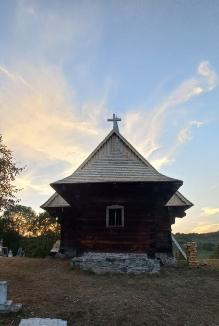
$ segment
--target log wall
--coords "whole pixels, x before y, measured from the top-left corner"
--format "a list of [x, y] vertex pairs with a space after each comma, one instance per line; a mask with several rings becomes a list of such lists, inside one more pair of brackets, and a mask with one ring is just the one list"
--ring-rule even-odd
[[[62, 247], [66, 249], [75, 248], [79, 251], [91, 251], [126, 252], [148, 252], [152, 257], [155, 252], [171, 252], [172, 247], [171, 242], [171, 228], [169, 216], [166, 208], [147, 205], [141, 201], [135, 201], [135, 203], [130, 203], [127, 201], [104, 201], [97, 198], [96, 201], [88, 202], [78, 210], [73, 209], [67, 214], [63, 214], [61, 221], [61, 237]], [[114, 204], [124, 206], [124, 227], [106, 227], [106, 207]]]

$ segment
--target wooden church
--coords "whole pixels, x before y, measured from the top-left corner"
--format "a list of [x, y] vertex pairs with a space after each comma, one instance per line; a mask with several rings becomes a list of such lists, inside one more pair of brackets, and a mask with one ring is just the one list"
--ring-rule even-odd
[[193, 205], [178, 190], [183, 183], [181, 180], [171, 178], [159, 173], [119, 132], [117, 121], [121, 120], [114, 114], [112, 119], [107, 119], [113, 122], [113, 129], [72, 175], [51, 184], [52, 188], [57, 192], [45, 203], [41, 207], [58, 219], [61, 226], [61, 252], [69, 256], [79, 256], [86, 252], [107, 253], [146, 253], [149, 258], [154, 258], [158, 254], [172, 255], [171, 226], [177, 217], [181, 218], [185, 216], [185, 211]]

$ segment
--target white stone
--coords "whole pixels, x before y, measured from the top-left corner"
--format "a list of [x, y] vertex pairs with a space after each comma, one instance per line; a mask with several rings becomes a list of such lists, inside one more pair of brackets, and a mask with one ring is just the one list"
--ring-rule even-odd
[[11, 300], [7, 300], [7, 282], [5, 281], [1, 281], [0, 284], [0, 313], [3, 314], [1, 313], [18, 312], [22, 307], [22, 305], [20, 304], [16, 304]]
[[12, 250], [9, 250], [8, 257], [13, 257], [13, 255]]
[[19, 325], [20, 326], [67, 326], [67, 321], [66, 321], [59, 319], [41, 318], [30, 318], [28, 319], [22, 319]]
[[157, 253], [156, 252], [155, 257], [160, 260], [161, 264], [165, 266], [176, 266], [176, 258], [172, 256], [167, 254], [168, 253]]
[[160, 263], [158, 259], [149, 259], [146, 253], [125, 253], [91, 252], [86, 252], [82, 256], [76, 257], [72, 259], [72, 268], [79, 268], [83, 270], [88, 270], [92, 271], [97, 274], [106, 273], [130, 273], [134, 274], [147, 273], [157, 273], [160, 269]]
[[7, 301], [7, 282], [5, 281], [1, 281], [0, 284], [0, 305], [4, 305]]

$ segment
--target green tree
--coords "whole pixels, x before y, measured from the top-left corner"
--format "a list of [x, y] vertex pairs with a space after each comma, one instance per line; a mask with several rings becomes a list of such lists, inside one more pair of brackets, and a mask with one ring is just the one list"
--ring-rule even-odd
[[5, 228], [8, 230], [13, 231], [17, 233], [21, 236], [31, 236], [33, 232], [32, 228], [36, 219], [36, 214], [31, 207], [28, 207], [20, 205], [14, 205], [5, 210], [1, 218], [4, 222]]
[[50, 216], [49, 214], [50, 213], [44, 212], [36, 215], [34, 220], [31, 226], [31, 228], [33, 236], [39, 236], [44, 235], [55, 234], [58, 236], [59, 236], [60, 230], [60, 226], [55, 218]]
[[30, 207], [19, 205], [14, 205], [8, 209], [4, 211], [4, 212], [1, 218], [4, 222], [5, 228], [12, 231], [17, 232], [20, 236], [25, 237], [35, 237], [52, 233], [59, 234], [59, 225], [55, 218], [51, 217], [47, 212], [37, 214], [34, 210]]
[[4, 246], [7, 247], [12, 250], [15, 255], [17, 251], [20, 246], [20, 244], [22, 237], [15, 231], [9, 228], [6, 220], [1, 218], [0, 221], [0, 239], [4, 240], [3, 241]]
[[12, 152], [3, 144], [2, 136], [0, 134], [0, 211], [4, 209], [6, 209], [15, 204], [16, 200], [15, 194], [19, 189], [14, 185], [13, 184], [13, 180], [14, 182], [16, 176], [24, 169], [22, 168], [18, 168], [14, 160]]
[[37, 214], [32, 208], [20, 205], [15, 205], [4, 211], [3, 215], [0, 218], [0, 238], [2, 238], [4, 242], [4, 245], [13, 250], [14, 255], [16, 253], [19, 247], [23, 248], [27, 256], [34, 257], [44, 257], [48, 255], [55, 241], [59, 239], [60, 235], [59, 230], [59, 225], [55, 219], [51, 217], [48, 213], [41, 213]]
[[216, 245], [211, 256], [210, 257], [210, 258], [215, 259], [219, 259], [219, 245]]

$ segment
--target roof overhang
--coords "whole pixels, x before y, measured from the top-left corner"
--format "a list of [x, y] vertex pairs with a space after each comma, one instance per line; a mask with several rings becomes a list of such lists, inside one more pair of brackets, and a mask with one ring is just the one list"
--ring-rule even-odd
[[178, 180], [176, 180], [169, 182], [138, 182], [140, 181], [132, 182], [122, 182], [80, 183], [76, 184], [76, 183], [67, 184], [63, 183], [55, 183], [51, 184], [54, 190], [61, 196], [70, 204], [72, 204], [76, 201], [86, 201], [88, 197], [91, 200], [98, 196], [107, 200], [117, 197], [121, 199], [129, 198], [131, 202], [132, 201], [136, 201], [136, 198], [141, 199], [149, 203], [158, 203], [165, 205], [167, 202], [179, 188], [182, 184], [182, 181]]

